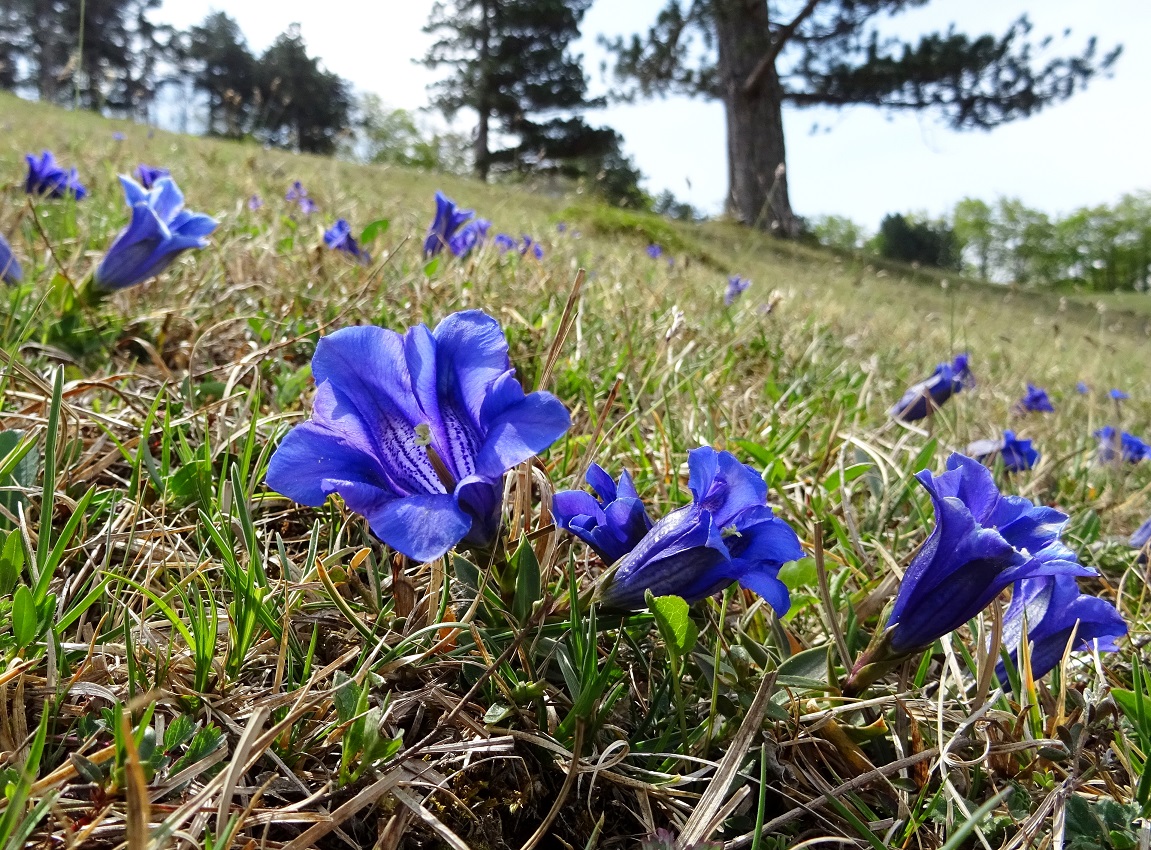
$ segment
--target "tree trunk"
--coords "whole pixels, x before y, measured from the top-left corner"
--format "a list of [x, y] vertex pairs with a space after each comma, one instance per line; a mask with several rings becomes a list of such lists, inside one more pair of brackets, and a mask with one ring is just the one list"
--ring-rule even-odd
[[477, 177], [482, 181], [486, 182], [490, 168], [489, 127], [491, 112], [489, 87], [491, 87], [490, 58], [491, 23], [489, 15], [489, 3], [485, 0], [481, 4], [481, 30], [479, 50], [479, 88], [476, 106], [479, 118], [474, 146], [474, 165]]
[[767, 0], [713, 0], [718, 53], [717, 84], [725, 109], [727, 124], [729, 179], [728, 210], [744, 223], [771, 231], [792, 238], [799, 234], [799, 221], [792, 212], [788, 196], [780, 82], [773, 64], [751, 91], [745, 91], [746, 82], [759, 63], [772, 49]]

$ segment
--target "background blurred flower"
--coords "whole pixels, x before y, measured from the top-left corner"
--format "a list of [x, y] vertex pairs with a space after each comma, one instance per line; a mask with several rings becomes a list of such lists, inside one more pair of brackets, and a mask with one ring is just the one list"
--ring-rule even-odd
[[1091, 391], [1088, 385], [1082, 381], [1078, 381], [1076, 385], [1076, 390], [1078, 394], [1085, 395]]
[[516, 240], [510, 235], [506, 233], [498, 233], [494, 239], [494, 243], [499, 250], [501, 254], [513, 249], [516, 247]]
[[0, 235], [0, 281], [10, 285], [16, 285], [22, 281], [22, 268], [13, 253], [9, 244], [1, 233]]
[[1016, 407], [1019, 412], [1054, 412], [1054, 408], [1047, 393], [1044, 389], [1028, 383], [1026, 395], [1017, 402]]
[[349, 254], [364, 264], [370, 263], [370, 255], [361, 249], [351, 232], [351, 225], [343, 218], [337, 220], [333, 226], [324, 233], [324, 242], [331, 249], [341, 251]]
[[557, 525], [587, 543], [607, 565], [611, 565], [633, 549], [653, 526], [636, 491], [630, 475], [626, 470], [621, 474], [618, 485], [602, 467], [593, 463], [587, 472], [586, 479], [598, 498], [581, 490], [558, 491], [554, 496], [552, 510]]
[[1151, 516], [1132, 534], [1129, 543], [1132, 548], [1141, 548], [1146, 545], [1151, 538]]
[[305, 215], [311, 215], [319, 209], [318, 205], [309, 197], [308, 192], [300, 181], [294, 181], [285, 196], [287, 201], [296, 203], [301, 212]]
[[1109, 393], [1111, 399], [1118, 401], [1130, 399], [1128, 393], [1118, 389], [1111, 389]]
[[737, 275], [729, 278], [726, 289], [724, 299], [725, 306], [730, 306], [747, 290], [752, 282]]
[[1125, 463], [1137, 463], [1151, 455], [1151, 447], [1139, 438], [1127, 432], [1118, 433], [1112, 426], [1105, 426], [1093, 433], [1099, 441], [1097, 453], [1097, 463], [1106, 464], [1114, 462], [1118, 455]]
[[966, 449], [966, 454], [986, 464], [994, 460], [995, 455], [1001, 455], [1005, 470], [1012, 472], [1024, 471], [1033, 468], [1040, 456], [1039, 452], [1032, 447], [1032, 440], [1017, 439], [1013, 431], [1007, 430], [999, 440], [980, 440], [969, 444]]
[[250, 211], [256, 211], [262, 208], [263, 202], [258, 194], [252, 194], [247, 201], [247, 206]]
[[474, 210], [459, 210], [456, 203], [437, 190], [435, 194], [436, 212], [426, 236], [423, 249], [425, 258], [430, 258], [442, 252], [445, 247], [450, 247], [451, 241], [456, 234], [457, 230], [474, 216]]
[[526, 234], [522, 236], [522, 241], [520, 251], [521, 255], [526, 255], [530, 252], [534, 258], [541, 261], [544, 255], [542, 246]]
[[311, 419], [290, 431], [273, 454], [266, 476], [269, 487], [303, 504], [319, 508], [331, 493], [340, 494], [348, 508], [366, 517], [373, 533], [394, 549], [422, 563], [439, 557], [462, 540], [471, 547], [489, 547], [498, 536], [502, 514], [504, 472], [551, 446], [570, 426], [570, 416], [561, 401], [541, 390], [526, 395], [509, 363], [507, 341], [496, 320], [476, 309], [447, 316], [433, 331], [420, 324], [402, 335], [377, 326], [347, 327], [320, 339], [311, 365], [317, 387]]
[[974, 385], [974, 377], [968, 367], [969, 358], [968, 354], [959, 354], [952, 363], [940, 363], [929, 378], [910, 387], [901, 398], [889, 411], [889, 416], [907, 422], [916, 421], [924, 418], [944, 403], [954, 394]]
[[476, 219], [468, 222], [455, 233], [449, 241], [449, 248], [452, 254], [457, 257], [465, 257], [478, 245], [482, 242], [491, 225], [490, 221], [483, 219]]
[[171, 176], [168, 169], [160, 167], [154, 167], [141, 163], [136, 167], [135, 174], [138, 178], [141, 185], [146, 189], [150, 189], [159, 178]]
[[661, 257], [663, 252], [662, 247], [658, 244], [649, 244], [646, 250], [647, 255], [652, 259], [657, 259]]
[[656, 596], [677, 595], [691, 603], [707, 597], [736, 582], [763, 597], [781, 617], [791, 605], [787, 588], [777, 577], [781, 565], [804, 557], [796, 534], [785, 522], [775, 517], [766, 502], [768, 489], [761, 475], [728, 453], [704, 446], [689, 453], [689, 485], [694, 502], [664, 516], [630, 551], [618, 560], [614, 570], [597, 589], [596, 598], [606, 607], [619, 610], [633, 610], [645, 607], [645, 591], [650, 590]]
[[1076, 554], [1058, 539], [1068, 517], [1055, 509], [1036, 505], [1022, 497], [1000, 494], [989, 470], [976, 460], [954, 453], [947, 461], [947, 471], [936, 477], [927, 469], [915, 475], [931, 496], [936, 525], [903, 576], [888, 623], [891, 650], [899, 656], [917, 651], [976, 617], [1002, 590], [1021, 579], [1058, 574], [1095, 575], [1094, 571], [1079, 564]]
[[79, 182], [77, 169], [64, 170], [56, 162], [54, 156], [50, 151], [44, 150], [38, 160], [32, 153], [25, 156], [28, 167], [28, 172], [25, 182], [25, 193], [36, 194], [58, 199], [70, 195], [77, 200], [83, 199], [87, 194], [86, 188]]
[[[1010, 605], [1004, 615], [1002, 640], [1013, 662], [1017, 664], [1018, 650], [1026, 627], [1026, 641], [1033, 646], [1030, 653], [1032, 676], [1037, 679], [1047, 674], [1060, 663], [1074, 632], [1075, 642], [1072, 649], [1076, 651], [1091, 650], [1096, 640], [1099, 651], [1117, 651], [1115, 640], [1127, 634], [1128, 626], [1114, 605], [1102, 599], [1080, 592], [1076, 578], [1069, 575], [1056, 575], [1022, 580], [1015, 587]], [[1008, 682], [1005, 664], [1001, 661], [995, 669], [1000, 682], [1006, 686]]]
[[131, 222], [117, 237], [97, 269], [93, 281], [98, 290], [118, 290], [138, 284], [162, 272], [181, 252], [194, 248], [203, 248], [208, 244], [206, 238], [218, 224], [207, 215], [193, 213], [184, 209], [182, 193], [170, 177], [160, 178], [150, 191], [125, 176], [120, 177], [131, 214]]

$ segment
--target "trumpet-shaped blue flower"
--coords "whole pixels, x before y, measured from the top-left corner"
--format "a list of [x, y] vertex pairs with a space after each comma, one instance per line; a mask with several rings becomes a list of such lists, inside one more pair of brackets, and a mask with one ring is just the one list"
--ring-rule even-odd
[[247, 201], [247, 208], [251, 211], [257, 211], [263, 207], [263, 202], [258, 194], [252, 194]]
[[1018, 472], [1032, 469], [1040, 457], [1040, 453], [1032, 447], [1032, 440], [1018, 439], [1012, 431], [1005, 431], [1000, 453], [1006, 470], [1014, 472]]
[[22, 279], [22, 268], [13, 253], [9, 244], [1, 233], [0, 235], [0, 281], [10, 285], [15, 285], [20, 283]]
[[79, 181], [77, 169], [64, 170], [56, 162], [54, 156], [50, 151], [45, 150], [39, 158], [32, 154], [24, 156], [29, 167], [25, 183], [25, 193], [36, 194], [58, 199], [70, 195], [77, 200], [83, 199], [88, 194], [86, 189]]
[[475, 215], [473, 210], [459, 210], [456, 203], [437, 190], [435, 196], [436, 212], [425, 239], [423, 250], [426, 259], [439, 254], [446, 248], [450, 248], [452, 240], [458, 230]]
[[543, 247], [527, 234], [522, 235], [520, 253], [522, 257], [530, 253], [536, 260], [542, 260], [544, 255]]
[[658, 244], [653, 243], [648, 245], [646, 249], [647, 255], [652, 259], [659, 259], [662, 255], [663, 251], [662, 247]]
[[1027, 387], [1026, 395], [1017, 402], [1017, 407], [1020, 412], [1054, 412], [1054, 407], [1045, 389], [1043, 389], [1029, 383]]
[[890, 410], [888, 414], [895, 418], [907, 422], [923, 419], [944, 403], [954, 394], [974, 385], [974, 378], [968, 366], [969, 358], [967, 354], [959, 354], [952, 363], [940, 363], [929, 378], [912, 386]]
[[169, 177], [171, 172], [167, 169], [162, 167], [154, 167], [141, 163], [136, 168], [135, 173], [141, 185], [146, 189], [151, 189], [157, 180], [163, 177]]
[[1076, 391], [1078, 394], [1085, 395], [1089, 394], [1090, 388], [1086, 383], [1082, 381], [1078, 381], [1076, 385]]
[[361, 249], [351, 232], [351, 226], [346, 220], [341, 218], [328, 230], [324, 234], [324, 242], [329, 248], [347, 253], [363, 263], [370, 263], [370, 257], [369, 253]]
[[677, 595], [693, 603], [736, 583], [761, 595], [781, 616], [790, 606], [787, 588], [777, 577], [782, 564], [804, 557], [796, 533], [783, 521], [775, 517], [766, 502], [767, 486], [760, 475], [728, 453], [704, 446], [689, 453], [689, 485], [694, 501], [659, 520], [632, 550], [617, 560], [614, 570], [596, 592], [598, 600], [609, 608], [628, 611], [644, 607], [647, 589], [655, 595]]
[[1112, 388], [1109, 393], [1110, 398], [1116, 401], [1120, 401], [1129, 399], [1129, 394], [1117, 388]]
[[502, 255], [503, 254], [517, 247], [517, 241], [510, 234], [504, 233], [498, 233], [494, 239], [494, 243]]
[[749, 287], [752, 282], [737, 275], [729, 278], [724, 298], [725, 306], [731, 306]]
[[947, 471], [937, 477], [926, 469], [915, 476], [931, 495], [937, 525], [910, 565], [899, 588], [888, 624], [891, 650], [897, 654], [911, 654], [976, 617], [1003, 589], [1022, 579], [1054, 575], [1094, 575], [1094, 571], [1079, 565], [1076, 554], [1058, 539], [1068, 517], [1053, 508], [1037, 506], [1022, 497], [1000, 494], [988, 469], [975, 460], [953, 453], [947, 462]]
[[983, 463], [991, 462], [997, 454], [1001, 456], [1006, 470], [1012, 472], [1024, 471], [1033, 468], [1040, 456], [1039, 452], [1032, 447], [1032, 440], [1017, 439], [1014, 432], [1009, 430], [1004, 432], [1001, 440], [981, 440], [969, 444], [966, 449], [966, 453]]
[[1129, 541], [1130, 546], [1137, 549], [1143, 548], [1151, 538], [1151, 517], [1149, 517], [1132, 535]]
[[181, 253], [192, 248], [204, 248], [207, 244], [206, 238], [218, 225], [210, 216], [184, 210], [182, 193], [170, 177], [159, 178], [151, 190], [146, 190], [128, 177], [121, 176], [121, 181], [131, 213], [131, 222], [117, 237], [95, 272], [93, 282], [97, 289], [108, 291], [131, 287], [159, 274]]
[[633, 549], [652, 527], [652, 522], [639, 498], [629, 473], [625, 470], [620, 477], [618, 485], [600, 465], [592, 464], [585, 478], [599, 498], [580, 490], [561, 491], [555, 494], [552, 511], [557, 525], [587, 543], [607, 565], [611, 565]]
[[1105, 426], [1095, 432], [1094, 436], [1099, 440], [1097, 455], [1097, 461], [1102, 464], [1113, 463], [1118, 455], [1126, 463], [1137, 463], [1151, 455], [1151, 447], [1139, 438], [1127, 432], [1117, 433], [1113, 426]]
[[455, 233], [449, 241], [449, 249], [454, 256], [461, 258], [467, 256], [477, 245], [481, 244], [491, 226], [491, 222], [485, 219], [476, 219], [468, 222]]
[[[1091, 650], [1096, 641], [1099, 651], [1117, 651], [1115, 640], [1127, 634], [1128, 626], [1114, 605], [1100, 598], [1080, 592], [1076, 579], [1069, 575], [1056, 575], [1023, 580], [1017, 584], [1003, 622], [1003, 642], [1015, 664], [1024, 628], [1027, 628], [1026, 640], [1032, 645], [1030, 658], [1033, 677], [1040, 679], [1059, 664], [1074, 634], [1073, 651]], [[995, 668], [1000, 682], [1006, 685], [1008, 681], [1005, 666], [1001, 661]]]
[[366, 517], [373, 532], [392, 548], [420, 562], [436, 559], [462, 540], [469, 547], [488, 547], [496, 541], [501, 522], [504, 472], [546, 449], [570, 427], [570, 416], [560, 400], [542, 390], [525, 395], [509, 363], [507, 342], [496, 320], [476, 309], [449, 315], [432, 331], [420, 324], [402, 334], [375, 326], [344, 328], [320, 340], [311, 364], [317, 387], [311, 419], [290, 431], [271, 458], [266, 481], [272, 489], [300, 503], [320, 507], [331, 493], [339, 494], [350, 509]]

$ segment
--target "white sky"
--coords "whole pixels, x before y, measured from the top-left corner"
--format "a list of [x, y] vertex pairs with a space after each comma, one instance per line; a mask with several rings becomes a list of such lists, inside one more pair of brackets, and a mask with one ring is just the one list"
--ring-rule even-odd
[[[991, 200], [1003, 194], [1053, 213], [1112, 201], [1124, 192], [1151, 188], [1151, 50], [1151, 1], [1142, 0], [937, 0], [925, 8], [901, 16], [895, 24], [909, 37], [929, 29], [944, 29], [952, 22], [967, 33], [999, 32], [1026, 10], [1035, 25], [1033, 36], [1054, 34], [1057, 53], [1064, 27], [1073, 30], [1066, 49], [1076, 51], [1090, 34], [1098, 35], [1101, 54], [1118, 42], [1126, 46], [1111, 79], [1098, 78], [1082, 93], [1031, 118], [988, 131], [953, 132], [931, 113], [890, 115], [871, 108], [789, 110], [785, 115], [793, 208], [803, 215], [834, 213], [848, 216], [874, 230], [886, 212], [921, 210], [940, 215], [965, 195]], [[426, 87], [434, 73], [411, 60], [423, 57], [431, 38], [422, 34], [433, 0], [167, 0], [152, 19], [186, 27], [221, 8], [238, 21], [255, 52], [263, 49], [292, 22], [299, 22], [311, 52], [361, 90], [377, 92], [388, 105], [412, 109], [427, 105]], [[674, 98], [606, 108], [589, 114], [589, 122], [611, 125], [624, 136], [626, 149], [644, 172], [649, 192], [670, 188], [677, 196], [711, 213], [720, 210], [726, 187], [724, 112], [718, 103]], [[596, 0], [584, 21], [582, 50], [593, 91], [604, 87], [599, 65], [605, 54], [594, 41], [598, 34], [631, 34], [647, 27], [666, 0]]]

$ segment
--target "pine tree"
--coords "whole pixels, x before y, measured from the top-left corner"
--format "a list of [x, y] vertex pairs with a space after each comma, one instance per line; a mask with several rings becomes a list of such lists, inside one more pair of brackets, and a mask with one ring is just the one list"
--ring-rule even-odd
[[788, 198], [782, 106], [841, 106], [864, 104], [896, 110], [937, 109], [954, 129], [989, 128], [1030, 115], [1072, 95], [1097, 73], [1112, 66], [1119, 49], [1099, 58], [1092, 38], [1079, 55], [1039, 59], [1050, 39], [1031, 44], [1029, 22], [1023, 17], [1000, 36], [971, 36], [951, 30], [925, 34], [914, 44], [883, 36], [880, 25], [890, 16], [928, 3], [924, 0], [670, 0], [646, 34], [606, 42], [617, 55], [616, 72], [628, 97], [681, 93], [722, 100], [727, 121], [730, 211], [742, 221], [794, 237], [800, 229]]
[[186, 55], [192, 66], [191, 76], [194, 88], [207, 97], [208, 112], [207, 133], [237, 138], [250, 130], [257, 79], [257, 64], [236, 21], [223, 12], [213, 12], [199, 25], [191, 28], [188, 33]]
[[[463, 108], [474, 110], [478, 115], [474, 162], [477, 175], [485, 181], [492, 170], [549, 170], [560, 158], [605, 156], [619, 143], [613, 131], [590, 127], [574, 113], [603, 104], [602, 100], [588, 100], [586, 80], [578, 56], [571, 55], [569, 47], [579, 36], [579, 25], [592, 0], [455, 0], [435, 3], [425, 32], [440, 36], [423, 61], [429, 67], [454, 66], [454, 73], [433, 86], [433, 103], [450, 118]], [[512, 140], [506, 147], [493, 149], [493, 135]]]

